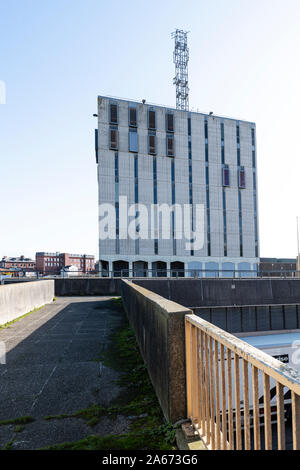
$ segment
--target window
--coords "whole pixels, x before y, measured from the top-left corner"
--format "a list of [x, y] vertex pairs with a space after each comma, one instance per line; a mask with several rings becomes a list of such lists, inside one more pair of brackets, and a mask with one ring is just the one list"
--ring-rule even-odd
[[167, 113], [166, 116], [166, 126], [167, 132], [174, 132], [174, 115], [171, 113]]
[[205, 121], [205, 138], [207, 142], [208, 136], [208, 122], [206, 118]]
[[110, 128], [110, 149], [115, 150], [119, 149], [118, 148], [118, 130], [113, 128]]
[[129, 151], [132, 152], [138, 153], [138, 137], [137, 130], [135, 129], [130, 129], [129, 132]]
[[130, 107], [129, 110], [129, 126], [132, 127], [136, 127], [137, 125], [137, 109], [133, 107]]
[[149, 110], [148, 113], [148, 125], [149, 129], [155, 130], [156, 128], [156, 114], [154, 110]]
[[172, 135], [167, 135], [167, 156], [170, 157], [174, 157], [174, 136]]
[[230, 175], [228, 166], [224, 166], [223, 169], [223, 186], [227, 187], [230, 186]]
[[117, 104], [110, 104], [110, 123], [118, 124], [118, 108]]
[[238, 178], [239, 188], [244, 189], [246, 188], [245, 174], [245, 170], [242, 166], [239, 170]]
[[149, 144], [149, 148], [148, 150], [150, 155], [156, 155], [156, 136], [154, 135], [150, 135], [148, 136]]

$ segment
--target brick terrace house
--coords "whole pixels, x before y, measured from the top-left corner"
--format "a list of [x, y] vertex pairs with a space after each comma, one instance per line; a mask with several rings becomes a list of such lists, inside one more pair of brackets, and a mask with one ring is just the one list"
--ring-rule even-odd
[[4, 256], [0, 262], [0, 267], [4, 269], [8, 269], [17, 268], [23, 270], [34, 270], [36, 266], [36, 265], [35, 261], [29, 258], [27, 258], [22, 255], [23, 256], [17, 257], [10, 257]]
[[95, 270], [95, 259], [93, 255], [85, 255], [62, 253], [56, 253], [36, 252], [36, 268], [38, 272], [45, 274], [47, 273], [52, 274], [59, 274], [62, 268], [69, 266], [76, 266], [80, 272], [87, 273]]

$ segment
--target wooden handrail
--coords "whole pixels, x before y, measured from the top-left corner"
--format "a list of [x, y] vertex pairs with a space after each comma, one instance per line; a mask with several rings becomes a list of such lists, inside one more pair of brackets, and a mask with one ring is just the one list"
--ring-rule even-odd
[[[284, 386], [290, 390], [291, 398], [293, 449], [300, 449], [300, 375], [298, 371], [210, 323], [194, 315], [187, 315], [185, 319], [186, 331], [186, 358], [188, 413], [196, 431], [209, 449], [250, 450], [252, 445], [255, 450], [261, 450], [261, 427], [263, 423], [264, 441], [264, 447], [267, 451], [272, 449], [272, 427], [274, 415], [274, 407], [270, 387], [270, 378], [276, 382], [276, 404], [275, 411], [277, 418], [277, 444], [278, 450], [284, 450], [286, 445], [284, 395]], [[259, 373], [262, 377], [263, 397], [259, 398]], [[252, 403], [250, 403], [249, 394], [252, 390]], [[250, 386], [250, 380], [249, 371], [251, 374], [252, 386]]]

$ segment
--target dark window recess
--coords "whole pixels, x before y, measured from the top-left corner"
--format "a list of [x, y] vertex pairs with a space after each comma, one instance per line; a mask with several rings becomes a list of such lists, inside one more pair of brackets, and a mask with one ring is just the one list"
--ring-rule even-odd
[[149, 129], [151, 129], [155, 130], [156, 128], [156, 116], [155, 111], [149, 110], [148, 115], [148, 123]]
[[129, 126], [136, 127], [137, 125], [137, 109], [135, 108], [129, 108]]
[[118, 123], [118, 109], [117, 104], [110, 104], [110, 123]]
[[96, 160], [97, 165], [98, 163], [98, 131], [99, 130], [95, 129], [95, 148]]
[[149, 154], [154, 155], [156, 155], [156, 136], [154, 135], [150, 135], [148, 136], [149, 142]]
[[239, 188], [245, 189], [246, 187], [245, 171], [244, 168], [241, 168], [239, 171]]
[[229, 169], [228, 167], [224, 167], [223, 170], [223, 186], [228, 187], [230, 186], [230, 176]]
[[138, 137], [137, 130], [135, 129], [130, 129], [129, 132], [129, 151], [132, 152], [138, 153]]
[[174, 157], [174, 140], [173, 136], [167, 136], [167, 156], [170, 157]]
[[169, 112], [166, 116], [166, 120], [167, 130], [169, 132], [174, 132], [174, 115], [170, 113]]
[[205, 139], [208, 139], [208, 122], [209, 121], [205, 120]]
[[119, 149], [118, 148], [118, 131], [114, 129], [110, 129], [110, 149], [115, 150]]

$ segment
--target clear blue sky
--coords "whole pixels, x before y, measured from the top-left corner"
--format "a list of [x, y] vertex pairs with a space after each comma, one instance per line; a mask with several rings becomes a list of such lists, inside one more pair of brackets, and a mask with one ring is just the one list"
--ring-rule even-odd
[[300, 215], [299, 200], [300, 157], [299, 120], [300, 85], [300, 0], [188, 0], [184, 2], [176, 0], [114, 0], [0, 0], [0, 79], [7, 84], [7, 105], [0, 105], [1, 216], [0, 237], [0, 256], [23, 254], [33, 256], [36, 251], [60, 251], [90, 253], [98, 256], [97, 241], [97, 184], [93, 137], [97, 99], [97, 94], [107, 94], [171, 105], [175, 105], [175, 92], [172, 82], [174, 68], [172, 60], [173, 42], [169, 34], [177, 28], [189, 30], [191, 107], [206, 112], [211, 110], [216, 113], [257, 122], [261, 256], [289, 257], [296, 256], [296, 216]]

